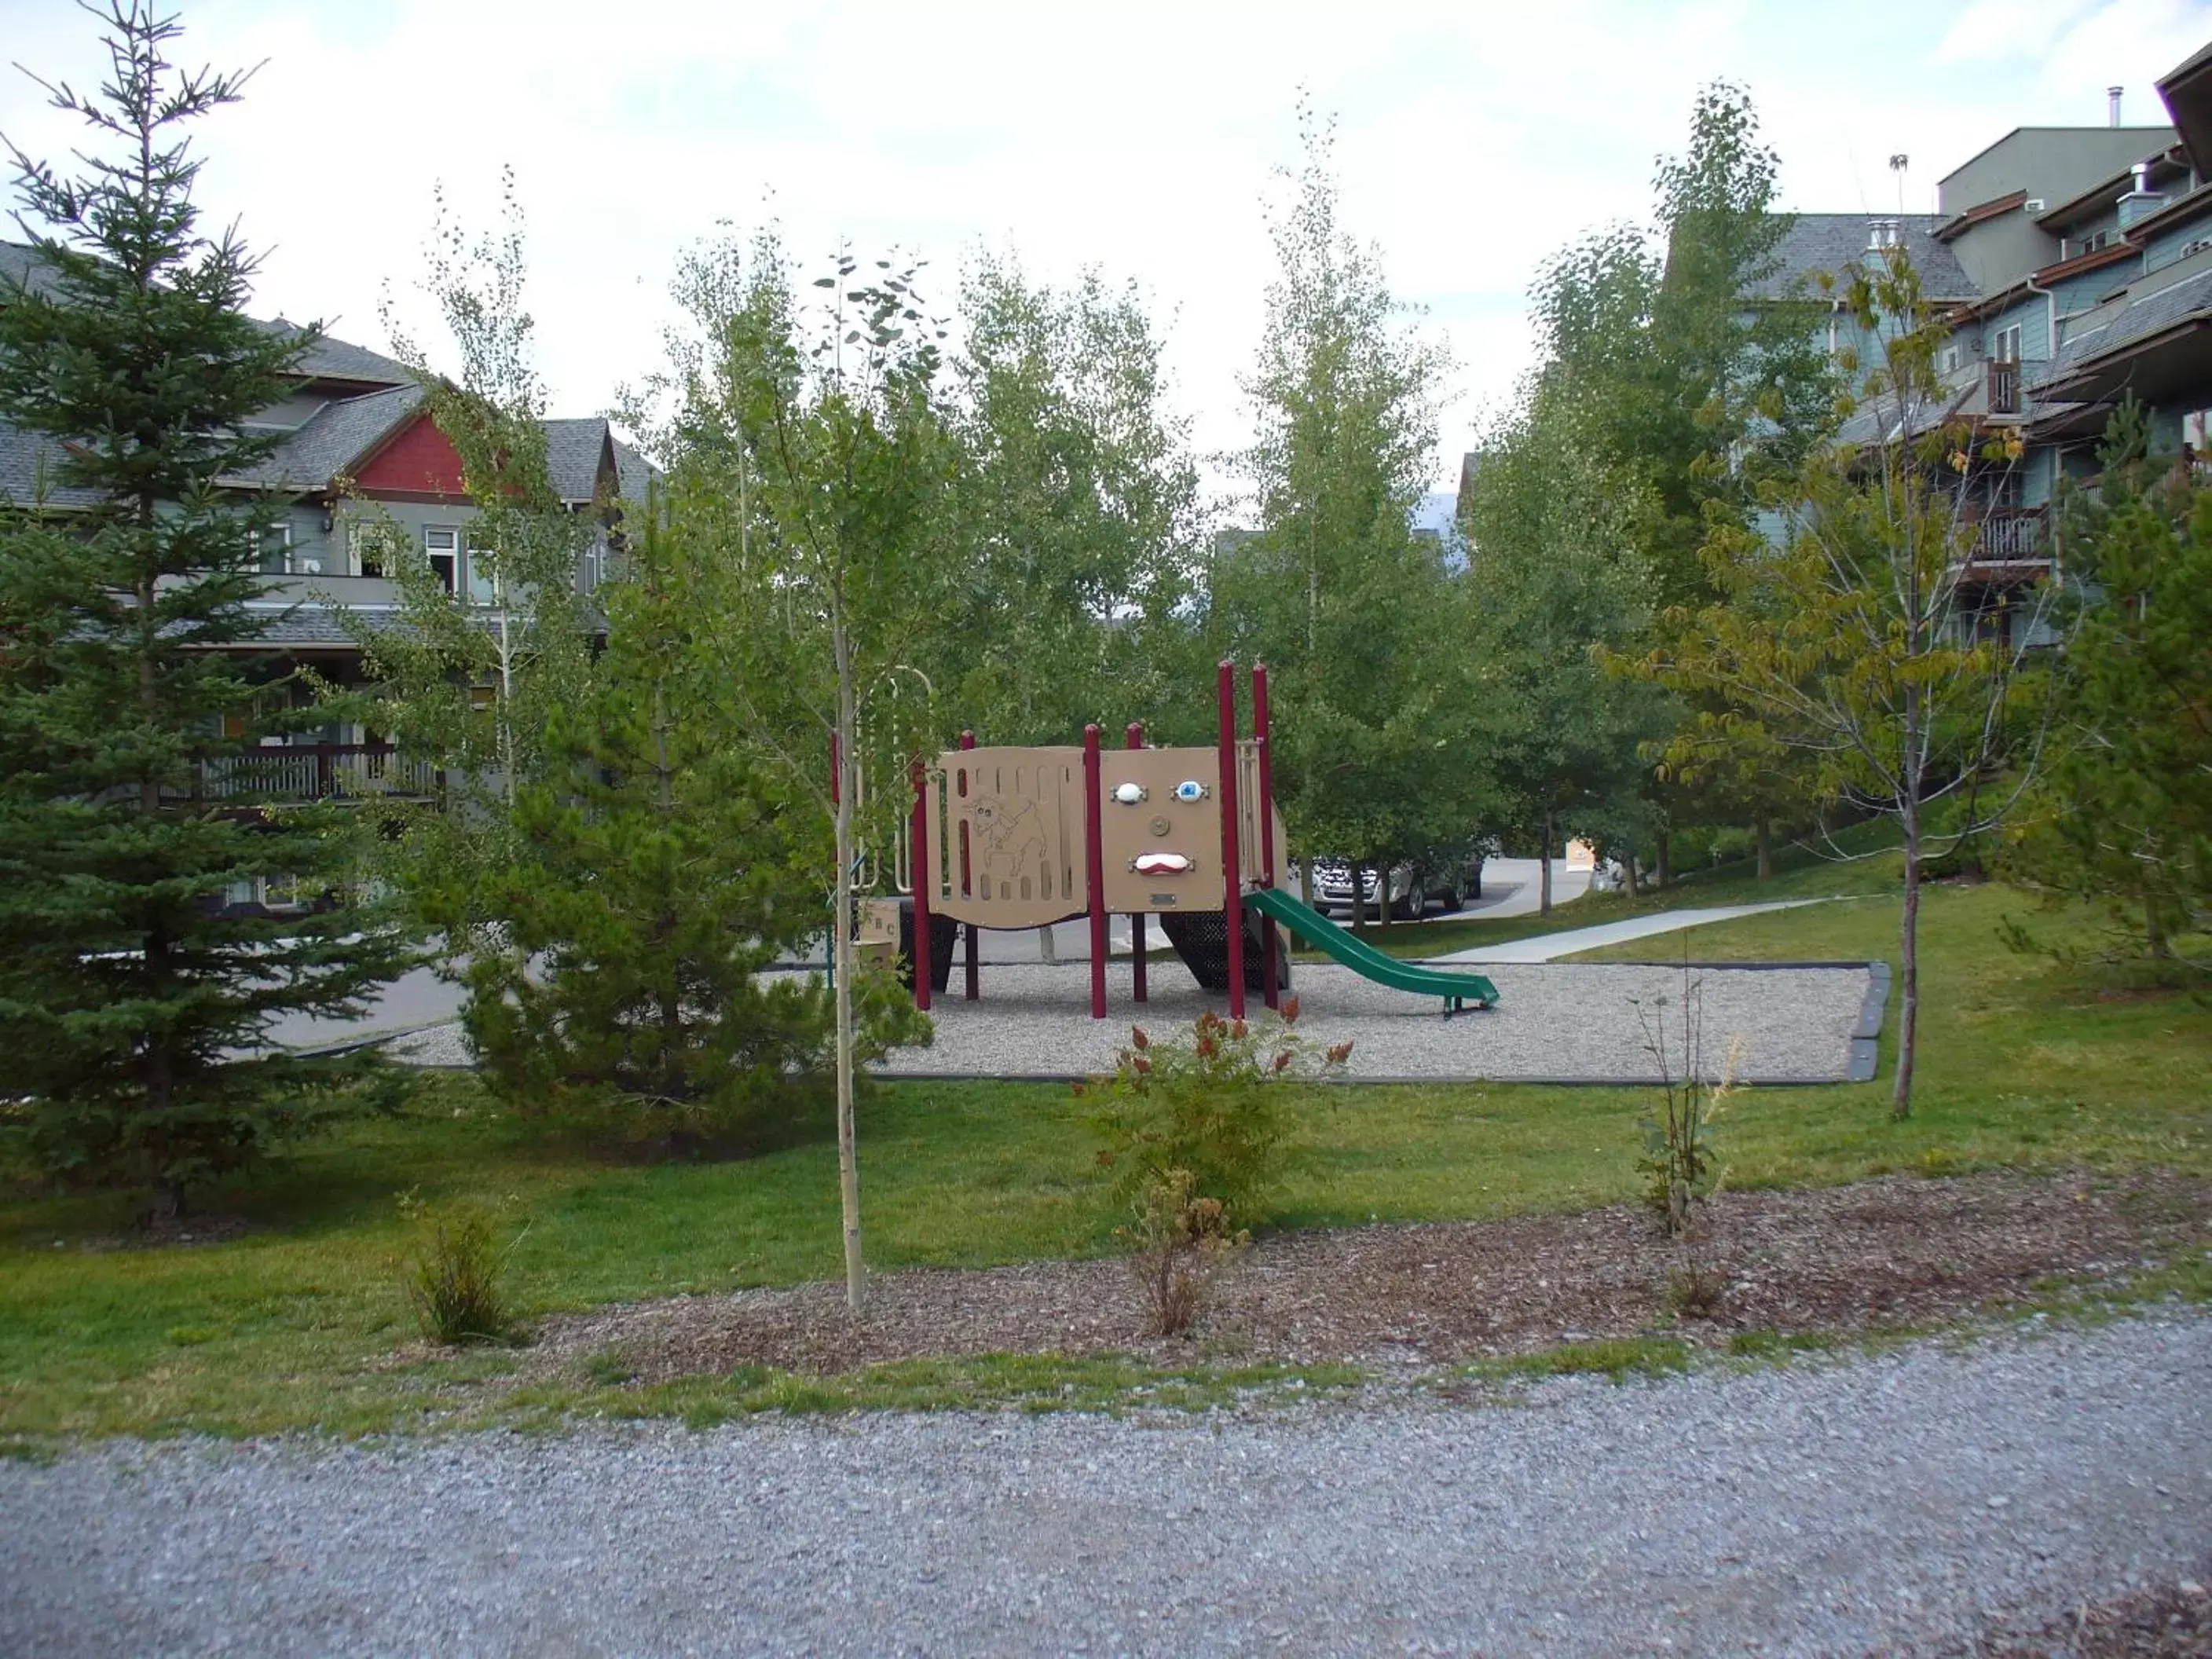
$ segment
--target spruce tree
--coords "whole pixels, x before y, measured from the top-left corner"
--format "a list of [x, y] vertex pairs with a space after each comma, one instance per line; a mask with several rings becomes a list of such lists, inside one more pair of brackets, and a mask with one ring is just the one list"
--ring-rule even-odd
[[180, 28], [142, 0], [112, 0], [104, 15], [112, 73], [95, 95], [52, 86], [53, 105], [82, 119], [93, 135], [80, 176], [66, 177], [15, 149], [18, 222], [34, 243], [34, 276], [0, 295], [0, 416], [37, 441], [51, 461], [37, 501], [0, 501], [0, 1051], [8, 1054], [2, 1125], [44, 1170], [151, 1189], [155, 1220], [174, 1217], [190, 1184], [248, 1164], [272, 1140], [353, 1101], [362, 1065], [262, 1049], [268, 1023], [283, 1014], [347, 1015], [404, 964], [402, 945], [374, 910], [343, 904], [295, 919], [224, 914], [227, 895], [258, 877], [286, 878], [311, 894], [345, 885], [348, 842], [329, 813], [208, 792], [210, 773], [287, 726], [267, 705], [276, 669], [252, 649], [267, 623], [255, 543], [275, 526], [276, 502], [227, 483], [250, 472], [278, 440], [246, 424], [286, 392], [285, 374], [315, 337], [258, 325], [242, 312], [254, 263], [235, 236], [198, 234], [187, 124], [240, 96], [243, 76], [179, 72], [164, 57]]
[[[478, 915], [496, 914], [499, 928], [476, 932], [465, 969], [467, 1027], [493, 1089], [527, 1114], [598, 1103], [613, 1108], [622, 1133], [665, 1145], [795, 1115], [819, 1100], [834, 1063], [831, 997], [818, 975], [765, 971], [820, 933], [830, 851], [818, 812], [783, 788], [770, 761], [747, 742], [710, 641], [718, 586], [647, 510], [617, 580], [600, 590], [607, 611], [607, 645], [544, 732], [542, 775], [515, 790], [503, 862], [456, 866], [451, 881], [418, 884], [427, 915], [452, 932]], [[866, 983], [863, 1060], [918, 1033], [896, 985], [884, 975]]]
[[2186, 982], [2212, 975], [2212, 495], [2182, 455], [2154, 449], [2149, 412], [2130, 396], [2115, 410], [2099, 451], [2098, 486], [2062, 495], [2060, 551], [2072, 624], [2067, 646], [2047, 665], [2057, 708], [2042, 779], [2014, 833], [2005, 866], [2012, 879], [2052, 896], [2099, 900], [2135, 941], [2153, 979]]

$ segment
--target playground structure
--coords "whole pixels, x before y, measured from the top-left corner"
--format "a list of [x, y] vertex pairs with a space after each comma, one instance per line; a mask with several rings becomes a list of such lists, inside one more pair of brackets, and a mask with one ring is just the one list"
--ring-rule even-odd
[[1497, 990], [1484, 976], [1422, 967], [1381, 955], [1288, 892], [1286, 842], [1273, 793], [1266, 666], [1251, 668], [1253, 735], [1237, 736], [1235, 665], [1224, 660], [1218, 669], [1219, 738], [1216, 747], [1146, 748], [1140, 724], [1128, 726], [1123, 749], [1104, 749], [1098, 726], [1086, 726], [1082, 746], [976, 747], [971, 732], [933, 764], [915, 763], [910, 821], [895, 880], [912, 902], [901, 954], [910, 953], [915, 1006], [929, 1009], [933, 989], [949, 987], [951, 927], [965, 928], [964, 1000], [980, 998], [978, 928], [1030, 929], [1088, 916], [1091, 1018], [1106, 1018], [1109, 916], [1131, 917], [1133, 1000], [1147, 1001], [1146, 918], [1158, 915], [1170, 944], [1203, 988], [1226, 992], [1231, 1018], [1244, 1017], [1247, 991], [1256, 984], [1267, 1007], [1278, 1007], [1289, 980], [1289, 951], [1279, 929], [1285, 925], [1363, 976], [1402, 990], [1443, 997], [1445, 1013], [1494, 1004]]

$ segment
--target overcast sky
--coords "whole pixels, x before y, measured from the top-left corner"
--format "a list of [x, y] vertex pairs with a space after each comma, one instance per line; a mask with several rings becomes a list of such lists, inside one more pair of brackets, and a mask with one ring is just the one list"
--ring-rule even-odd
[[[1448, 487], [1471, 434], [1528, 362], [1525, 289], [1543, 255], [1587, 227], [1647, 214], [1654, 156], [1680, 147], [1698, 86], [1718, 76], [1747, 82], [1783, 161], [1785, 205], [1810, 211], [1893, 210], [1892, 153], [1908, 154], [1907, 209], [1929, 209], [1936, 179], [2016, 125], [2102, 125], [2108, 84], [2123, 84], [2129, 124], [2164, 121], [2152, 82], [2212, 37], [2212, 0], [1865, 0], [1844, 9], [1776, 1], [1671, 4], [1528, 0], [1329, 5], [1157, 3], [874, 6], [726, 1], [185, 0], [182, 62], [265, 63], [245, 103], [202, 125], [202, 205], [265, 251], [256, 311], [328, 320], [340, 337], [385, 346], [377, 301], [386, 285], [406, 304], [440, 181], [471, 223], [492, 225], [500, 167], [513, 164], [527, 213], [538, 362], [557, 414], [592, 414], [655, 362], [678, 253], [726, 220], [743, 228], [776, 217], [794, 254], [813, 261], [846, 237], [866, 254], [895, 245], [930, 259], [944, 296], [977, 246], [1017, 253], [1033, 277], [1061, 281], [1088, 263], [1141, 284], [1169, 340], [1177, 400], [1205, 450], [1235, 447], [1249, 432], [1237, 379], [1255, 349], [1270, 261], [1261, 210], [1273, 170], [1297, 160], [1295, 105], [1301, 87], [1340, 121], [1339, 165], [1352, 226], [1380, 245], [1393, 289], [1449, 341], [1458, 363], [1442, 427], [1436, 479]], [[0, 0], [0, 53], [49, 78], [98, 79], [94, 22], [67, 0]], [[33, 155], [57, 158], [77, 139], [21, 74], [0, 71], [0, 132]]]

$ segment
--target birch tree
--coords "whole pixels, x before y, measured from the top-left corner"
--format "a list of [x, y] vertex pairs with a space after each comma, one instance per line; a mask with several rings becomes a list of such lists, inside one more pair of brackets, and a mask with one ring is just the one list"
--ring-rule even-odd
[[859, 985], [853, 945], [860, 863], [895, 857], [910, 769], [935, 747], [931, 683], [910, 656], [942, 611], [959, 562], [946, 522], [957, 452], [941, 402], [941, 328], [925, 312], [914, 268], [839, 253], [806, 309], [794, 303], [780, 244], [765, 235], [744, 255], [733, 247], [708, 250], [688, 263], [677, 286], [695, 325], [674, 343], [669, 369], [644, 389], [666, 410], [650, 426], [669, 469], [667, 532], [684, 556], [710, 574], [716, 597], [700, 606], [697, 648], [710, 657], [728, 690], [737, 728], [730, 735], [773, 760], [793, 797], [810, 803], [830, 843], [830, 950], [834, 981], [840, 1203], [848, 1307], [859, 1313], [866, 1295], [857, 1138], [857, 1060], [866, 1053], [871, 1000]]
[[[1765, 504], [1782, 526], [1778, 543], [1732, 523], [1714, 532], [1702, 550], [1718, 602], [1673, 618], [1663, 644], [1637, 665], [1640, 672], [1685, 694], [1717, 696], [1747, 716], [1747, 742], [1784, 744], [1806, 756], [1820, 794], [1893, 819], [1903, 841], [1899, 1048], [1893, 1115], [1911, 1114], [1920, 995], [1917, 927], [1927, 863], [1997, 826], [2036, 767], [2041, 725], [2018, 707], [2024, 655], [2039, 638], [2047, 598], [2039, 587], [1997, 614], [1981, 608], [1966, 579], [1974, 543], [1973, 503], [1988, 472], [2010, 465], [2017, 451], [1948, 416], [1952, 400], [1934, 367], [1944, 333], [1903, 250], [1894, 248], [1868, 267], [1839, 275], [1833, 291], [1875, 362], [1839, 442], [1811, 453], [1793, 477], [1768, 489]], [[2000, 772], [2010, 781], [2000, 790], [1984, 787]]]
[[1086, 722], [1152, 719], [1179, 694], [1174, 675], [1188, 634], [1176, 614], [1190, 589], [1200, 538], [1197, 475], [1184, 422], [1169, 410], [1162, 342], [1133, 284], [1115, 288], [1093, 270], [1059, 289], [1030, 280], [1012, 259], [978, 256], [964, 274], [960, 297], [963, 344], [951, 366], [962, 474], [955, 509], [964, 567], [921, 663], [939, 689], [948, 720], [1007, 743], [1071, 743]]

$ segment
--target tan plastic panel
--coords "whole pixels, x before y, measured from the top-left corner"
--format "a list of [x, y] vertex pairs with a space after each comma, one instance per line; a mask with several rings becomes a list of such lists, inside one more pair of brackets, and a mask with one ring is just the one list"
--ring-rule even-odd
[[[1248, 884], [1257, 884], [1262, 870], [1261, 845], [1259, 835], [1259, 744], [1255, 739], [1245, 738], [1238, 742], [1239, 783], [1239, 851], [1241, 872]], [[1279, 809], [1273, 811], [1274, 867], [1273, 885], [1287, 887], [1288, 854], [1285, 829]]]
[[[1169, 748], [1105, 751], [1102, 756], [1102, 840], [1105, 903], [1109, 913], [1220, 910], [1224, 899], [1218, 750], [1208, 748]], [[1132, 860], [1144, 853], [1175, 853], [1194, 860], [1192, 870], [1178, 874], [1144, 876], [1132, 871]], [[1175, 799], [1175, 787], [1187, 779], [1203, 784], [1206, 795], [1194, 804]], [[1116, 787], [1132, 782], [1146, 790], [1146, 799], [1133, 805], [1115, 800]]]
[[933, 822], [940, 827], [932, 872], [932, 909], [986, 927], [1021, 928], [1044, 925], [1086, 910], [1088, 869], [1084, 810], [1085, 785], [1083, 752], [1079, 747], [996, 747], [945, 752], [932, 781]]

